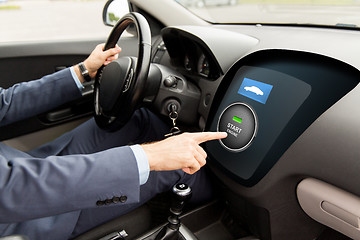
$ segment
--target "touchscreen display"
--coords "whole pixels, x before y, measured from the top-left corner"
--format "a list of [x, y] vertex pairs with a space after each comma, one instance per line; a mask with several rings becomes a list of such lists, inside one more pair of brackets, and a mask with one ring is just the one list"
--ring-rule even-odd
[[[310, 94], [311, 90], [311, 86], [307, 83], [290, 75], [277, 71], [265, 68], [249, 66], [242, 66], [235, 74], [224, 95], [219, 105], [210, 125], [210, 131], [217, 131], [217, 125], [221, 115], [224, 110], [236, 103], [243, 103], [252, 107], [257, 116], [257, 123], [258, 129], [251, 145], [242, 151], [229, 151], [221, 145], [221, 141], [210, 141], [205, 143], [207, 151], [210, 157], [215, 160], [241, 181], [246, 181], [249, 185], [256, 177], [256, 172], [261, 169], [261, 164], [268, 164], [265, 160], [270, 149], [296, 112]], [[250, 122], [243, 117], [245, 116], [242, 112], [236, 111], [230, 113], [226, 119], [225, 124], [232, 123], [228, 126], [233, 133], [243, 133], [245, 123]], [[232, 142], [229, 136], [227, 141]], [[234, 149], [237, 147], [230, 147]]]

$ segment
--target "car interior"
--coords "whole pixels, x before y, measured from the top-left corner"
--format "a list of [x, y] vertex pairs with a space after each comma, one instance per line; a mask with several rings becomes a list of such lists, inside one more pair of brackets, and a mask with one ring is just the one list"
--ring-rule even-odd
[[[78, 236], [75, 240], [102, 239], [148, 239], [269, 240], [302, 239], [333, 240], [360, 239], [360, 173], [360, 112], [356, 107], [360, 100], [360, 64], [359, 29], [351, 26], [318, 26], [302, 24], [232, 24], [210, 23], [189, 12], [176, 1], [162, 0], [128, 0], [130, 13], [112, 23], [108, 21], [109, 6], [118, 0], [110, 0], [103, 6], [104, 23], [114, 26], [107, 39], [0, 44], [0, 57], [1, 87], [6, 88], [20, 82], [37, 78], [80, 62], [88, 56], [95, 45], [106, 41], [106, 49], [118, 44], [123, 49], [120, 59], [111, 64], [120, 66], [122, 71], [107, 67], [100, 70], [94, 81], [86, 85], [87, 92], [82, 98], [37, 116], [1, 128], [1, 141], [24, 152], [53, 139], [94, 116], [100, 127], [111, 130], [121, 127], [138, 107], [147, 107], [167, 121], [172, 122], [171, 113], [176, 112], [176, 127], [183, 131], [224, 131], [229, 134], [226, 139], [207, 142], [202, 145], [208, 155], [206, 168], [211, 175], [216, 195], [211, 201], [199, 206], [187, 205], [182, 189], [161, 194], [136, 210]], [[174, 194], [180, 196], [175, 205], [168, 199]], [[165, 234], [175, 224], [177, 235]]]

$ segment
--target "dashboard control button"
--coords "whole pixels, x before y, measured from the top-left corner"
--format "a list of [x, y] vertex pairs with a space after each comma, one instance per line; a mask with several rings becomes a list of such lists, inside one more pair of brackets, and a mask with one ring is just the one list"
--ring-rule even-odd
[[228, 132], [228, 137], [224, 139], [219, 140], [222, 146], [228, 150], [234, 152], [239, 152], [244, 150], [250, 146], [255, 137], [257, 133], [258, 127], [258, 121], [257, 116], [253, 108], [249, 104], [242, 102], [238, 102], [230, 105], [222, 112], [219, 118], [217, 126], [217, 131], [224, 132]]
[[164, 85], [167, 87], [175, 87], [177, 82], [177, 80], [175, 76], [169, 75], [171, 76], [167, 76], [164, 80]]

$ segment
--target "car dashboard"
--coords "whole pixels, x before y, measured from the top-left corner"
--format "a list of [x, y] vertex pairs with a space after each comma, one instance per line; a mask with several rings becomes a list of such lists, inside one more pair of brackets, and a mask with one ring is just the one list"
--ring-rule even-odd
[[[360, 191], [354, 183], [360, 180], [354, 166], [358, 166], [359, 155], [359, 114], [356, 108], [359, 99], [360, 57], [357, 43], [360, 33], [354, 30], [334, 29], [324, 29], [312, 27], [245, 25], [216, 25], [207, 27], [184, 26], [168, 27], [163, 29], [161, 43], [167, 54], [154, 52], [158, 62], [176, 69], [190, 82], [194, 83], [201, 93], [197, 123], [198, 128], [204, 131], [228, 131], [228, 140], [211, 141], [203, 145], [208, 154], [208, 165], [219, 181], [227, 203], [234, 212], [244, 216], [244, 206], [250, 203], [259, 214], [252, 221], [258, 226], [257, 233], [263, 239], [285, 239], [285, 235], [295, 239], [292, 234], [300, 224], [307, 232], [298, 239], [311, 239], [323, 229], [322, 225], [311, 221], [299, 204], [298, 184], [308, 178], [318, 179], [356, 195], [360, 195]], [[240, 139], [249, 134], [245, 142]]]

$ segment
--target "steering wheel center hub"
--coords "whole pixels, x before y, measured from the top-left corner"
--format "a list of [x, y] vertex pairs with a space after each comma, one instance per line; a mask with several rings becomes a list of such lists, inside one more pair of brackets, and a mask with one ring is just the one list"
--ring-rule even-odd
[[118, 101], [121, 101], [121, 95], [127, 92], [131, 83], [133, 76], [132, 63], [132, 59], [128, 57], [124, 57], [111, 62], [108, 66], [104, 67], [103, 71], [99, 79], [99, 100], [100, 106], [102, 110], [105, 115], [112, 115], [116, 107]]

